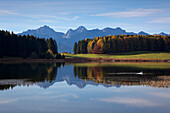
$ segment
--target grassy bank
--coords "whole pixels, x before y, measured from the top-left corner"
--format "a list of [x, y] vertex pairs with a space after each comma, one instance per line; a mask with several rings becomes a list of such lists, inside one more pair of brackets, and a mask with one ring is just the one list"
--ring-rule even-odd
[[119, 62], [121, 63], [80, 63], [72, 64], [72, 65], [80, 67], [92, 67], [96, 66], [101, 67], [99, 66], [103, 67], [111, 66], [115, 67], [113, 66], [118, 67], [116, 66], [123, 67], [130, 67], [135, 68], [133, 67], [137, 68], [152, 69], [170, 69], [170, 63], [152, 63], [154, 62], [150, 63], [125, 63]]
[[66, 58], [133, 58], [148, 59], [159, 59], [163, 60], [166, 59], [170, 59], [170, 52], [150, 52], [144, 51], [142, 52], [133, 52], [123, 53], [110, 55], [106, 54], [65, 54]]

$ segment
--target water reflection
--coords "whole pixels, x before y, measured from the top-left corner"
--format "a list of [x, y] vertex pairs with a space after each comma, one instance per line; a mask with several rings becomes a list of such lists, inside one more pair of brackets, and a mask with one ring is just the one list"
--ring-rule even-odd
[[11, 89], [16, 86], [19, 85], [27, 85], [27, 86], [35, 84], [38, 82], [42, 82], [49, 81], [47, 82], [51, 83], [55, 80], [57, 73], [57, 68], [62, 66], [61, 65], [65, 66], [63, 65], [65, 64], [58, 63], [52, 64], [48, 63], [50, 64], [34, 63], [36, 64], [32, 63], [34, 64], [0, 64], [0, 90], [3, 90], [11, 88]]
[[[74, 64], [70, 65], [66, 65], [66, 67], [64, 63], [60, 63], [44, 64], [40, 63], [36, 64], [0, 64], [0, 90], [5, 90], [14, 88], [16, 86], [27, 85], [27, 86], [35, 84], [43, 88], [47, 88], [53, 85], [54, 83], [59, 82], [66, 81], [68, 85], [73, 85], [73, 84], [80, 88], [84, 88], [86, 85], [90, 84], [96, 86], [101, 85], [105, 87], [118, 87], [118, 88], [122, 86], [140, 86], [142, 85], [152, 87], [168, 88], [170, 85], [170, 76], [169, 64], [165, 66], [160, 65], [160, 67], [158, 66], [149, 65], [143, 64], [144, 65], [140, 66], [137, 64], [125, 65], [125, 64], [103, 65], [99, 64], [95, 65]], [[137, 74], [141, 72], [143, 73], [141, 74]]]
[[170, 85], [170, 71], [169, 69], [151, 68], [153, 69], [145, 68], [135, 67], [135, 65], [131, 67], [125, 66], [127, 65], [123, 65], [101, 66], [88, 66], [90, 67], [82, 66], [76, 66], [75, 64], [74, 69], [74, 73], [75, 77], [77, 77], [86, 81], [94, 81], [94, 83], [103, 85], [106, 87], [114, 86], [119, 87], [123, 85], [144, 85], [154, 87], [164, 87], [168, 88]]

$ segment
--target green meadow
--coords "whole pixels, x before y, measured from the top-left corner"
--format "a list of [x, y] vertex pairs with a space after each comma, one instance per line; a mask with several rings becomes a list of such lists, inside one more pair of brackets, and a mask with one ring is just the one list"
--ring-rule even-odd
[[66, 58], [133, 58], [148, 59], [162, 59], [160, 60], [166, 59], [170, 59], [170, 52], [151, 52], [144, 51], [140, 52], [129, 52], [125, 53], [113, 54], [65, 54]]

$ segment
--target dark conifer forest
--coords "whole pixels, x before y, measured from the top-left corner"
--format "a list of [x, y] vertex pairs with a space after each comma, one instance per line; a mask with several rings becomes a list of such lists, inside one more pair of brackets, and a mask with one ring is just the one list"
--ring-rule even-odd
[[156, 35], [117, 35], [119, 36], [113, 35], [113, 36], [97, 37], [96, 37], [93, 39], [85, 39], [78, 42], [79, 43], [75, 42], [74, 47], [74, 54], [93, 54], [111, 54], [124, 52], [141, 51], [155, 51], [166, 52], [170, 52], [170, 36]]
[[56, 41], [51, 38], [46, 40], [42, 38], [38, 38], [34, 36], [28, 36], [30, 35], [25, 36], [25, 35], [23, 36], [19, 35], [19, 36], [13, 33], [14, 32], [10, 33], [11, 32], [1, 30], [0, 33], [0, 58], [7, 57], [15, 57], [30, 58], [34, 59], [38, 58], [45, 59], [64, 58], [64, 55], [59, 54], [57, 49], [57, 45]]

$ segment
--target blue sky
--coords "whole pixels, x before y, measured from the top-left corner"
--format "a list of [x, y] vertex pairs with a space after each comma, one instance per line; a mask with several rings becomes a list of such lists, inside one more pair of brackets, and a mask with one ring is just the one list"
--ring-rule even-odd
[[86, 27], [88, 29], [93, 29], [97, 28], [102, 29], [106, 27], [113, 27], [111, 28], [120, 27], [127, 31], [131, 31], [135, 32], [144, 31], [152, 34], [161, 32], [170, 33], [170, 0], [0, 0], [0, 29], [8, 30], [17, 33], [24, 31], [28, 29], [35, 29], [39, 27], [44, 25], [48, 25], [56, 31], [62, 32], [66, 32], [70, 28], [74, 29], [81, 25]]

